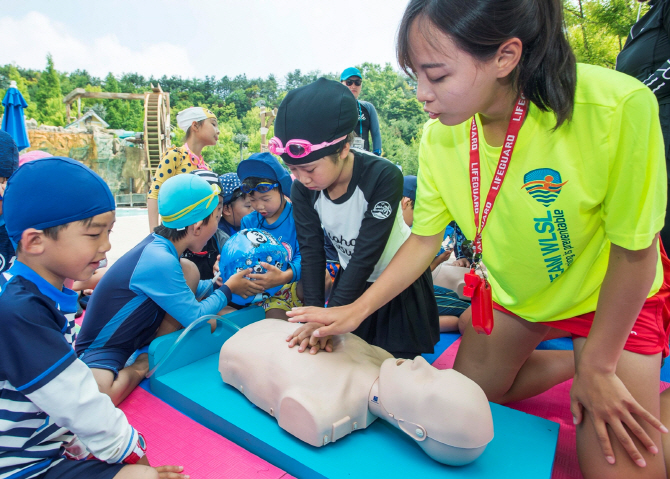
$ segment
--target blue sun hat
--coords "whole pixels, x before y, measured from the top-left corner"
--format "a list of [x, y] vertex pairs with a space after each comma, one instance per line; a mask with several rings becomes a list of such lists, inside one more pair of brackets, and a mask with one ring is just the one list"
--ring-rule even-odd
[[100, 214], [115, 210], [115, 202], [109, 187], [100, 176], [83, 164], [73, 159], [62, 157], [52, 157], [24, 164], [9, 179], [6, 187], [3, 206], [3, 213], [9, 238], [16, 245], [20, 241], [22, 234], [26, 229], [33, 228], [40, 230], [90, 218]]
[[162, 223], [165, 227], [180, 230], [202, 220], [211, 214], [217, 206], [221, 189], [217, 184], [211, 184], [201, 176], [188, 174], [170, 177], [160, 189], [158, 199], [158, 208]]
[[[256, 228], [249, 228], [240, 231], [232, 236], [222, 247], [219, 265], [224, 282], [233, 275], [247, 269], [252, 269], [252, 274], [263, 274], [267, 270], [259, 263], [264, 262], [271, 264], [283, 271], [287, 271], [289, 260], [286, 248], [267, 231]], [[278, 286], [246, 299], [234, 294], [232, 302], [239, 305], [245, 305], [261, 301], [271, 296], [282, 287]]]
[[220, 176], [219, 179], [221, 183], [222, 189], [222, 195], [224, 199], [224, 204], [230, 203], [233, 198], [235, 191], [241, 188], [241, 182], [237, 174], [238, 173], [227, 173]]
[[292, 182], [290, 174], [271, 153], [265, 152], [252, 154], [250, 157], [242, 161], [238, 164], [237, 173], [239, 180], [243, 181], [248, 177], [266, 178], [279, 183], [283, 195], [290, 197]]

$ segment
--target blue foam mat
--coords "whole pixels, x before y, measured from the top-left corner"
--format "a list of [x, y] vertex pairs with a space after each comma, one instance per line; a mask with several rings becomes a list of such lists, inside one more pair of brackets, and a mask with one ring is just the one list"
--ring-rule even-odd
[[422, 354], [422, 356], [427, 362], [431, 364], [441, 356], [456, 340], [460, 338], [460, 333], [456, 332], [450, 332], [448, 333], [441, 333], [440, 338], [438, 342], [434, 347], [434, 351], [432, 354], [428, 353]]
[[[459, 468], [444, 466], [432, 460], [407, 436], [383, 421], [378, 420], [365, 430], [359, 431], [325, 447], [317, 448], [305, 444], [281, 429], [273, 418], [253, 405], [237, 390], [224, 384], [218, 372], [218, 351], [230, 333], [220, 328], [212, 335], [206, 327], [192, 332], [174, 357], [170, 357], [151, 379], [151, 392], [202, 424], [297, 477], [381, 477], [388, 478], [437, 476], [447, 478], [550, 478], [558, 435], [559, 424], [495, 404], [491, 405], [494, 419], [495, 437], [482, 456], [472, 464]], [[153, 341], [150, 350], [151, 368], [177, 338], [177, 332]], [[244, 324], [261, 318], [259, 314], [240, 311], [229, 316]]]

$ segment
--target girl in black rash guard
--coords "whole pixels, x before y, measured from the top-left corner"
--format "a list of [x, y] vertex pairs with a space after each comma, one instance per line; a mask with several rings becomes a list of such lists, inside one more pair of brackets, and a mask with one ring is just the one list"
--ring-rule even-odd
[[[298, 240], [302, 256], [302, 273], [305, 286], [304, 299], [305, 306], [323, 306], [326, 300], [322, 278], [326, 263], [324, 248], [324, 230], [337, 250], [341, 266], [328, 301], [328, 306], [339, 306], [353, 303], [372, 285], [410, 234], [399, 209], [403, 186], [402, 172], [390, 161], [362, 151], [350, 149], [358, 114], [355, 98], [347, 88], [337, 82], [320, 79], [318, 81], [289, 93], [280, 106], [275, 125], [275, 137], [269, 143], [270, 152], [281, 155], [296, 178], [291, 194]], [[422, 353], [431, 352], [439, 337], [439, 324], [437, 308], [432, 291], [432, 278], [429, 269], [400, 294], [364, 320], [354, 333], [372, 344], [387, 350], [397, 357], [412, 358]], [[312, 355], [320, 349], [332, 350], [329, 338], [311, 338], [311, 333], [320, 326], [309, 322], [287, 339], [291, 347], [298, 345], [301, 352], [309, 347]]]

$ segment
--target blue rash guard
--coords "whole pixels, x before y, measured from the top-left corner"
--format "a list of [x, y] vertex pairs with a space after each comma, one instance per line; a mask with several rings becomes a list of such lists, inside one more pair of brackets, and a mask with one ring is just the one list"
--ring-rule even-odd
[[215, 314], [227, 305], [232, 293], [226, 285], [215, 291], [207, 298], [200, 302], [195, 299], [211, 284], [210, 280], [201, 281], [195, 296], [186, 283], [175, 246], [171, 241], [152, 233], [115, 263], [101, 279], [89, 301], [85, 318], [76, 343], [77, 356], [90, 366], [112, 370], [116, 375], [134, 351], [150, 342], [161, 323], [166, 312], [186, 327], [203, 315]]
[[[301, 256], [296, 234], [295, 224], [293, 216], [293, 204], [287, 201], [284, 209], [277, 220], [273, 224], [268, 224], [264, 217], [255, 211], [242, 218], [241, 225], [241, 229], [252, 228], [258, 228], [267, 231], [279, 242], [286, 248], [289, 260], [289, 265], [293, 272], [293, 278], [290, 283], [299, 281], [301, 277]], [[274, 295], [284, 285], [280, 285], [268, 290], [262, 295], [257, 295], [257, 299], [262, 299]], [[249, 304], [252, 300], [233, 295], [233, 303], [240, 305], [244, 305]]]
[[224, 219], [222, 218], [219, 222], [218, 228], [221, 230], [229, 236], [231, 236], [240, 230], [240, 228], [237, 228], [229, 223]]
[[261, 215], [254, 211], [242, 219], [241, 226], [242, 229], [251, 228], [258, 228], [269, 232], [279, 242], [285, 247], [288, 253], [289, 261], [289, 265], [293, 271], [293, 278], [291, 283], [299, 281], [301, 277], [301, 259], [299, 247], [296, 234], [296, 230], [293, 215], [293, 204], [287, 201], [284, 209], [277, 220], [270, 225]]

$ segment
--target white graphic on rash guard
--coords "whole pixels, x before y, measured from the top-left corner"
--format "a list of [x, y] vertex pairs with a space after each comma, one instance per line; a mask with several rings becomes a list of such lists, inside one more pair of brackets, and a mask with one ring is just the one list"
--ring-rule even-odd
[[374, 207], [371, 213], [374, 218], [379, 219], [386, 219], [391, 215], [392, 211], [391, 205], [385, 201], [379, 201]]

